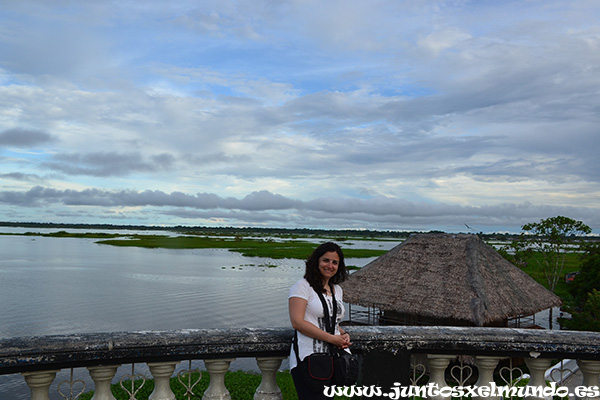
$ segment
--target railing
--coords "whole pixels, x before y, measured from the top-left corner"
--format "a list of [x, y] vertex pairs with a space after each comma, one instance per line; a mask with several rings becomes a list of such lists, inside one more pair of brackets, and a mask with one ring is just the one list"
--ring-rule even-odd
[[[253, 398], [262, 400], [283, 399], [274, 377], [283, 360], [288, 356], [293, 331], [289, 329], [239, 329], [235, 330], [194, 330], [155, 332], [133, 332], [17, 338], [0, 340], [0, 374], [22, 374], [31, 391], [31, 400], [49, 400], [49, 390], [58, 370], [86, 367], [94, 383], [94, 400], [114, 400], [110, 387], [119, 365], [132, 364], [131, 378], [135, 377], [135, 364], [146, 363], [155, 383], [151, 400], [175, 399], [168, 383], [177, 365], [184, 360], [203, 360], [210, 379], [209, 388], [204, 392], [203, 399], [230, 399], [229, 393], [224, 384], [224, 377], [233, 358], [256, 358], [263, 379]], [[564, 383], [560, 378], [569, 372], [562, 362], [554, 367], [555, 373], [545, 374], [555, 360], [574, 359], [583, 377], [581, 386], [600, 386], [600, 333], [496, 328], [428, 327], [379, 327], [351, 326], [345, 329], [351, 333], [354, 351], [361, 359], [360, 385], [381, 387], [386, 394], [398, 382], [404, 386], [421, 384], [419, 376], [427, 376], [428, 382], [437, 384], [439, 388], [447, 387], [449, 379], [458, 385], [473, 384], [482, 386], [491, 383], [494, 375], [504, 376], [508, 386], [513, 385], [522, 377], [524, 367], [516, 364], [522, 359], [529, 372], [531, 386], [543, 386], [548, 379]], [[81, 395], [73, 389], [76, 379], [72, 377], [63, 390], [59, 387], [61, 398], [75, 400]], [[193, 391], [193, 382], [182, 380], [188, 391], [185, 398], [190, 398]], [[127, 389], [131, 400], [136, 399], [135, 388]]]

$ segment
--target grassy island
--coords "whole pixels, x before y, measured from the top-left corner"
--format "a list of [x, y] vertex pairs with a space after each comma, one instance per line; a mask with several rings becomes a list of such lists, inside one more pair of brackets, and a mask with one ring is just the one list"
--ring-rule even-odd
[[[315, 243], [293, 240], [278, 241], [270, 239], [248, 239], [236, 238], [232, 239], [194, 236], [180, 236], [172, 237], [153, 235], [135, 235], [129, 238], [100, 240], [96, 243], [117, 246], [127, 246], [153, 248], [188, 249], [217, 248], [227, 249], [238, 252], [247, 257], [266, 257], [276, 259], [288, 258], [301, 259], [306, 259], [316, 247]], [[376, 257], [384, 254], [386, 250], [377, 250], [344, 248], [345, 257], [357, 258]]]
[[[316, 247], [318, 242], [329, 240], [341, 242], [348, 240], [347, 238], [335, 237], [312, 238], [312, 242], [301, 240], [284, 239], [271, 237], [257, 238], [246, 238], [239, 236], [218, 236], [198, 235], [193, 233], [174, 236], [154, 234], [129, 234], [85, 232], [86, 233], [59, 231], [50, 233], [29, 232], [23, 233], [0, 233], [2, 235], [15, 235], [66, 238], [76, 238], [99, 239], [96, 243], [107, 245], [129, 247], [178, 249], [227, 249], [231, 251], [238, 252], [247, 257], [262, 257], [276, 259], [290, 258], [295, 259], [306, 259]], [[346, 258], [365, 258], [382, 256], [387, 250], [373, 249], [364, 249], [347, 247], [343, 249]], [[381, 241], [381, 238], [375, 239], [358, 238], [355, 240], [364, 240]]]

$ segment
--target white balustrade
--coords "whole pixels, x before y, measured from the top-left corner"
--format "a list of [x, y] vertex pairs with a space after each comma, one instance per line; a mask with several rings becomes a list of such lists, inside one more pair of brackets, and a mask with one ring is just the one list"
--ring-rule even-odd
[[26, 372], [22, 373], [25, 379], [25, 380], [31, 391], [31, 400], [49, 400], [49, 389], [56, 376], [56, 375], [59, 370], [50, 370], [48, 371], [44, 371]]
[[[0, 339], [0, 374], [22, 374], [34, 400], [57, 399], [59, 395], [68, 400], [79, 399], [79, 392], [73, 388], [84, 380], [73, 378], [73, 372], [85, 365], [93, 382], [94, 400], [116, 400], [111, 391], [113, 379], [130, 393], [129, 398], [134, 400], [146, 376], [134, 373], [135, 366], [146, 362], [155, 382], [151, 400], [175, 400], [170, 383], [187, 387], [183, 399], [201, 395], [196, 386], [202, 375], [198, 369], [192, 370], [192, 360], [203, 359], [211, 382], [203, 394], [205, 400], [230, 400], [231, 396], [225, 384], [225, 375], [233, 359], [213, 359], [223, 354], [254, 356], [263, 378], [254, 395], [254, 400], [282, 400], [282, 393], [277, 385], [276, 374], [289, 347], [291, 330], [277, 328], [255, 329], [107, 333], [41, 338]], [[439, 397], [454, 393], [445, 378], [452, 379], [452, 385], [492, 386], [492, 382], [505, 381], [497, 386], [508, 387], [508, 396], [517, 397], [525, 391], [515, 388], [524, 376], [522, 367], [514, 367], [512, 361], [500, 368], [499, 361], [510, 356], [524, 359], [528, 367], [530, 380], [525, 390], [530, 400], [542, 400], [550, 391], [542, 391], [546, 384], [545, 373], [550, 376], [577, 369], [571, 366], [548, 372], [552, 360], [564, 357], [578, 361], [577, 379], [583, 377], [583, 382], [575, 381], [571, 384], [591, 388], [600, 386], [600, 334], [591, 332], [512, 330], [500, 328], [376, 327], [352, 327], [357, 353], [365, 360], [359, 384], [391, 387], [387, 380], [394, 379], [384, 365], [378, 365], [379, 352], [398, 355], [398, 380], [420, 386], [428, 382], [442, 391]], [[452, 362], [460, 355], [468, 355], [474, 358], [478, 375], [476, 383], [470, 376], [475, 370], [474, 365]], [[57, 374], [56, 365], [71, 369], [71, 378], [54, 385]], [[89, 365], [118, 363], [126, 361], [131, 364], [131, 373], [116, 379], [119, 365]], [[172, 378], [180, 360], [187, 360], [189, 367]], [[164, 362], [147, 362], [161, 356], [174, 361]], [[135, 388], [130, 381], [123, 387], [124, 379], [137, 379]], [[497, 391], [489, 400], [501, 400]], [[48, 366], [46, 371], [23, 371], [42, 368]], [[410, 358], [414, 359], [411, 378]], [[581, 396], [600, 394], [592, 391]], [[428, 374], [419, 382], [421, 374]], [[566, 385], [562, 378], [559, 385]], [[425, 358], [427, 367], [422, 365]]]
[[[475, 359], [478, 372], [478, 379], [474, 386], [480, 387], [484, 386], [491, 387], [492, 382], [494, 382], [493, 374], [496, 367], [501, 359], [500, 357], [476, 356]], [[486, 399], [493, 400], [498, 400], [502, 397], [493, 395], [486, 397]], [[484, 398], [479, 396], [473, 396], [473, 400], [478, 400]]]
[[236, 359], [205, 360], [205, 365], [210, 377], [209, 385], [203, 396], [203, 400], [231, 400], [229, 392], [224, 383], [225, 374], [229, 368], [230, 363]]
[[118, 365], [114, 366], [99, 366], [87, 367], [87, 368], [95, 386], [94, 393], [92, 400], [116, 400], [111, 390], [111, 382], [115, 375], [119, 366]]
[[[438, 389], [440, 389], [448, 387], [445, 377], [445, 373], [448, 366], [451, 360], [455, 358], [455, 356], [449, 355], [436, 355], [428, 354], [427, 359], [430, 372], [430, 378], [429, 383], [436, 385]], [[442, 396], [441, 396], [431, 396], [435, 400], [448, 400]]]
[[170, 379], [176, 367], [179, 362], [159, 362], [157, 363], [147, 363], [150, 371], [155, 381], [155, 385], [154, 390], [148, 400], [175, 400], [175, 395], [172, 391], [170, 385]]
[[[530, 372], [530, 379], [527, 386], [534, 389], [531, 393], [535, 393], [535, 389], [537, 389], [546, 387], [545, 374], [546, 370], [550, 367], [552, 359], [546, 358], [526, 358], [525, 362]], [[550, 400], [552, 396], [548, 397], [530, 396], [526, 396], [526, 399], [533, 400], [542, 400], [540, 399]]]
[[[257, 357], [256, 361], [261, 373], [261, 382], [254, 395], [254, 400], [282, 400], [283, 396], [276, 382], [276, 374], [285, 357]], [[210, 359], [204, 360], [210, 379], [209, 386], [203, 395], [203, 400], [232, 400], [223, 379], [229, 367], [233, 359]], [[170, 381], [179, 362], [169, 362], [147, 363], [156, 384], [148, 400], [176, 400], [175, 396], [170, 386]], [[116, 400], [111, 391], [111, 381], [115, 377], [119, 365], [95, 366], [86, 367], [94, 384], [94, 395], [91, 400]], [[49, 390], [59, 370], [50, 370], [46, 371], [23, 372], [22, 375], [31, 391], [31, 400], [50, 400]], [[449, 364], [456, 356], [426, 354], [429, 373], [429, 383], [436, 385], [438, 389], [449, 388], [445, 377]], [[531, 375], [528, 385], [533, 389], [527, 392], [538, 394], [540, 389], [546, 387], [545, 373], [550, 369], [551, 358], [524, 358]], [[474, 386], [479, 387], [485, 386], [492, 387], [495, 369], [502, 357], [475, 356], [478, 378]], [[600, 387], [600, 361], [590, 360], [576, 360], [583, 375], [582, 387]], [[527, 400], [550, 400], [550, 397], [527, 396]], [[502, 400], [501, 396], [487, 396], [486, 400]], [[585, 397], [586, 400], [599, 400], [599, 397]], [[482, 397], [473, 396], [472, 400], [482, 400]], [[513, 377], [513, 384], [520, 377]], [[441, 395], [435, 399], [442, 399]]]
[[276, 374], [282, 362], [286, 358], [278, 357], [257, 357], [256, 359], [258, 367], [261, 371], [261, 382], [259, 387], [258, 387], [254, 396], [254, 400], [281, 400], [283, 399], [281, 391], [276, 382]]
[[[577, 360], [577, 363], [583, 375], [583, 381], [582, 386], [587, 387], [598, 387], [600, 379], [600, 361], [590, 360]], [[596, 399], [600, 398], [600, 395], [595, 397], [586, 397], [586, 399]]]

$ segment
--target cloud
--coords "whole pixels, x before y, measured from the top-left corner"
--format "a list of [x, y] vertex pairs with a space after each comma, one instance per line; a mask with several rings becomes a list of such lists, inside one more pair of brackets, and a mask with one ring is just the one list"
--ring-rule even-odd
[[15, 206], [42, 206], [47, 207], [66, 206], [109, 207], [113, 210], [123, 208], [162, 209], [156, 213], [187, 219], [225, 219], [236, 223], [293, 224], [317, 228], [324, 225], [354, 227], [376, 227], [380, 229], [407, 229], [418, 227], [425, 229], [433, 224], [457, 227], [463, 226], [465, 222], [480, 229], [490, 226], [518, 226], [528, 221], [556, 215], [568, 215], [573, 218], [578, 218], [593, 227], [600, 227], [597, 209], [581, 207], [559, 207], [547, 205], [537, 205], [527, 202], [516, 204], [505, 203], [487, 206], [464, 206], [440, 203], [433, 204], [413, 202], [380, 196], [366, 199], [332, 198], [319, 198], [305, 201], [293, 199], [266, 191], [253, 192], [242, 198], [223, 197], [212, 193], [200, 193], [193, 195], [177, 192], [166, 193], [161, 191], [105, 190], [96, 189], [74, 190], [70, 189], [60, 190], [39, 186], [26, 191], [0, 191], [0, 203]]
[[248, 1], [75, 3], [33, 0], [28, 2], [8, 2], [0, 15], [0, 133], [2, 179], [14, 186], [2, 188], [5, 198], [39, 206], [0, 212], [42, 215], [46, 201], [59, 206], [56, 217], [155, 219], [230, 218], [238, 224], [255, 223], [362, 225], [409, 221], [414, 224], [463, 223], [469, 214], [486, 224], [536, 216], [553, 211], [570, 211], [584, 215], [600, 201], [600, 163], [598, 159], [600, 115], [598, 102], [600, 53], [599, 5], [591, 1], [503, 2], [438, 1], [400, 2], [387, 0], [363, 1]]
[[54, 137], [48, 133], [42, 131], [18, 128], [12, 128], [0, 132], [0, 146], [24, 148], [30, 148], [46, 144], [54, 141]]
[[37, 175], [33, 174], [29, 174], [18, 172], [14, 172], [10, 173], [6, 173], [0, 174], [0, 179], [8, 179], [27, 182], [31, 182], [38, 183], [44, 181], [44, 179]]
[[64, 173], [68, 175], [83, 175], [100, 177], [125, 176], [138, 172], [147, 173], [170, 169], [175, 161], [174, 157], [170, 154], [166, 153], [156, 154], [145, 157], [136, 152], [126, 153], [102, 152], [92, 152], [94, 153], [76, 154], [60, 154], [54, 155], [50, 161], [43, 163], [46, 168]]
[[195, 154], [185, 154], [181, 157], [187, 162], [194, 165], [219, 164], [223, 163], [232, 164], [238, 164], [247, 162], [252, 161], [252, 157], [248, 154], [232, 155], [228, 155], [222, 151], [220, 152], [199, 155]]

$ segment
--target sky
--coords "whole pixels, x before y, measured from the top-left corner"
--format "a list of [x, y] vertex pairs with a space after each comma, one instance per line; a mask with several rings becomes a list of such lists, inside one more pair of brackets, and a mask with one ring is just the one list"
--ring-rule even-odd
[[153, 225], [219, 226], [473, 232], [519, 232], [524, 224], [560, 215], [582, 221], [600, 234], [600, 4], [595, 0], [464, 1], [460, 0], [276, 0], [130, 1], [3, 0], [0, 6], [0, 221]]

